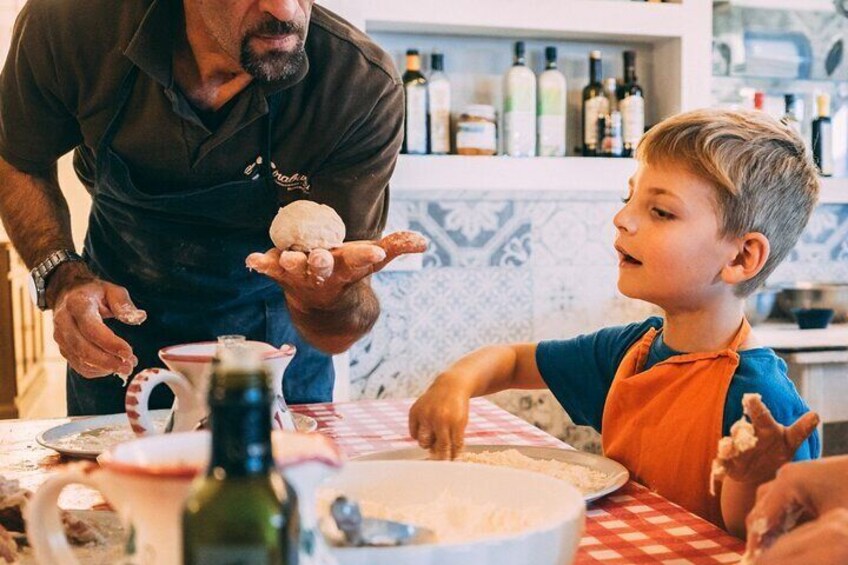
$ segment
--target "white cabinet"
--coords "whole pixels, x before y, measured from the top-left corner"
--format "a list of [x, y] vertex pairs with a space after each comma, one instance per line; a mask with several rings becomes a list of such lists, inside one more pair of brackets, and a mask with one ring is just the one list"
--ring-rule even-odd
[[[368, 33], [393, 56], [402, 72], [404, 50], [413, 46], [428, 54], [432, 47], [445, 54], [447, 71], [454, 90], [453, 113], [457, 114], [466, 103], [486, 103], [501, 109], [501, 82], [504, 71], [511, 65], [512, 43], [519, 39], [527, 42], [530, 67], [541, 72], [543, 46], [556, 45], [560, 54], [560, 68], [568, 78], [568, 154], [574, 156], [580, 139], [581, 90], [588, 81], [588, 51], [595, 49], [603, 51], [605, 76], [622, 76], [621, 51], [631, 48], [637, 52], [637, 76], [647, 95], [646, 120], [649, 125], [681, 111], [710, 105], [711, 90], [712, 0], [686, 0], [676, 3], [653, 3], [607, 0], [435, 0], [424, 4], [397, 0], [325, 0], [322, 4]], [[466, 188], [484, 190], [510, 183], [513, 189], [531, 188], [564, 190], [605, 189], [623, 191], [635, 165], [602, 159], [593, 164], [582, 164], [583, 158], [540, 158], [520, 159], [401, 156], [393, 185], [395, 189], [445, 189]]]

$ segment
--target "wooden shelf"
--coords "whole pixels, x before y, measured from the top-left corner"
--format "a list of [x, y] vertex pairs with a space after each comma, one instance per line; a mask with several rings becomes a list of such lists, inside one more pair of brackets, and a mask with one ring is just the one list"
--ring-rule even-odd
[[730, 5], [748, 8], [779, 10], [804, 11], [811, 11], [834, 12], [834, 5], [833, 0], [714, 0], [714, 5]]
[[485, 5], [475, 2], [451, 0], [431, 0], [423, 10], [421, 5], [394, 0], [371, 0], [369, 12], [363, 17], [367, 32], [428, 33], [504, 37], [596, 39], [651, 42], [669, 38], [682, 37], [691, 24], [687, 19], [693, 15], [693, 1], [687, 4], [673, 3], [640, 3], [603, 0], [534, 0], [532, 9], [517, 9], [514, 0], [486, 0]]
[[[424, 191], [447, 190], [498, 191], [570, 191], [588, 193], [595, 192], [623, 194], [626, 190], [627, 180], [636, 170], [636, 162], [632, 159], [573, 157], [555, 158], [515, 158], [503, 156], [484, 157], [449, 155], [445, 156], [423, 155], [400, 155], [390, 187], [395, 191], [419, 190]], [[848, 204], [848, 178], [830, 178], [821, 178], [820, 204]]]
[[627, 189], [627, 180], [635, 172], [636, 162], [632, 159], [568, 157], [560, 158], [516, 158], [501, 156], [488, 157], [480, 156], [429, 156], [401, 155], [391, 182], [392, 189], [397, 191], [420, 190], [533, 191], [564, 191], [625, 193]]

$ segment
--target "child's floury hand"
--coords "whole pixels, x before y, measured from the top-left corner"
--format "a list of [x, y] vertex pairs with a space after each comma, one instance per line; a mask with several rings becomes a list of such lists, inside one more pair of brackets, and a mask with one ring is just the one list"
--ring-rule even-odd
[[723, 438], [719, 446], [719, 453], [715, 465], [723, 467], [726, 475], [735, 481], [747, 483], [762, 483], [772, 480], [780, 467], [791, 460], [799, 447], [814, 431], [819, 422], [819, 416], [813, 412], [807, 412], [788, 428], [777, 422], [758, 394], [746, 394], [742, 401], [745, 414], [750, 418], [756, 438], [755, 444], [742, 450], [736, 449]]
[[417, 440], [421, 447], [429, 450], [438, 459], [453, 459], [458, 456], [464, 446], [464, 431], [468, 421], [470, 395], [461, 386], [460, 381], [446, 373], [439, 376], [430, 387], [411, 407], [409, 415], [409, 429], [411, 437]]

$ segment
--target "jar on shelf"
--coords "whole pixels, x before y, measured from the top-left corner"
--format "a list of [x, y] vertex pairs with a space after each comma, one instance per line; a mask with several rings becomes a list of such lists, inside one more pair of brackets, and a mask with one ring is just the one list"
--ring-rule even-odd
[[457, 121], [456, 142], [456, 150], [458, 155], [495, 155], [497, 151], [497, 126], [495, 108], [490, 105], [477, 104], [466, 106]]

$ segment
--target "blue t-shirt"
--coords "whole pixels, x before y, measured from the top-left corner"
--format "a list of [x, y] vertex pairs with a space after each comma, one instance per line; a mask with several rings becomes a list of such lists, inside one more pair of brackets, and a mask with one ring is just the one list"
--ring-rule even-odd
[[[536, 361], [540, 372], [551, 391], [575, 423], [581, 425], [588, 425], [600, 432], [605, 402], [616, 372], [626, 353], [650, 328], [660, 329], [664, 321], [658, 317], [651, 317], [644, 321], [623, 326], [605, 328], [595, 333], [582, 335], [566, 340], [543, 341], [537, 346]], [[729, 435], [731, 425], [742, 417], [742, 396], [747, 393], [759, 393], [777, 421], [787, 427], [809, 410], [787, 375], [787, 365], [769, 348], [755, 348], [739, 352], [740, 362], [730, 384], [723, 412], [722, 435]], [[652, 343], [644, 370], [679, 353], [668, 347], [659, 335]], [[795, 461], [820, 457], [819, 431], [815, 431], [795, 453]]]

